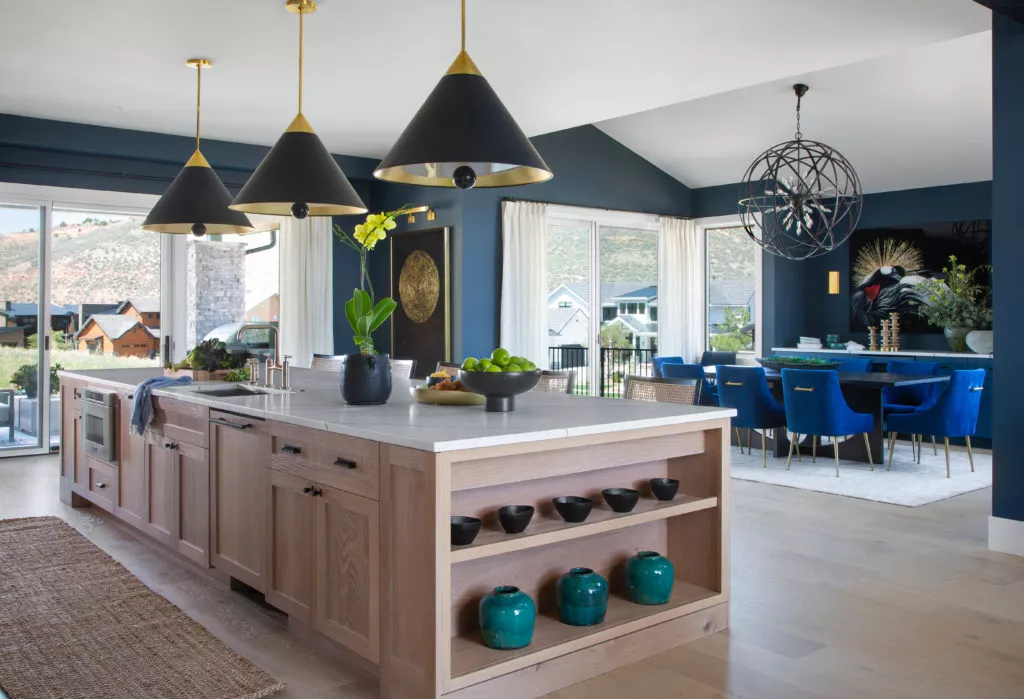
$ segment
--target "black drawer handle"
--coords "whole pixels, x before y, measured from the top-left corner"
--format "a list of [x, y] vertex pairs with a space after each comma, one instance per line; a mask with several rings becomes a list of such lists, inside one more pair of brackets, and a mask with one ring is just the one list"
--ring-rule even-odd
[[239, 430], [243, 430], [254, 427], [251, 423], [247, 423], [241, 424], [218, 418], [210, 418], [210, 422], [219, 425]]
[[302, 492], [305, 494], [311, 494], [313, 490], [314, 489], [310, 486], [306, 486], [303, 490]]
[[73, 396], [76, 400], [77, 399], [81, 398], [81, 395], [78, 389], [79, 388], [74, 388], [73, 391]]
[[282, 452], [294, 455], [297, 455], [301, 453], [301, 448], [285, 444], [281, 449]]
[[349, 469], [353, 469], [357, 468], [357, 463], [353, 461], [339, 457], [338, 457], [333, 465]]
[[168, 442], [163, 445], [164, 448], [174, 450], [178, 449], [179, 445], [177, 443], [173, 442]]
[[315, 497], [322, 497], [323, 493], [322, 489], [317, 487], [313, 487], [312, 490], [311, 495]]

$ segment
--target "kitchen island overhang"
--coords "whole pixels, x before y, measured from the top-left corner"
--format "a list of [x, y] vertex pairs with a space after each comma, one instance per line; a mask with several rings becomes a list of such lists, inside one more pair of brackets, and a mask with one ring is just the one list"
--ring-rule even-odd
[[[362, 508], [357, 544], [345, 543], [362, 567], [357, 575], [366, 582], [346, 601], [376, 609], [361, 615], [364, 632], [352, 647], [379, 667], [383, 697], [539, 696], [728, 626], [728, 443], [730, 410], [547, 394], [524, 394], [515, 413], [497, 414], [474, 408], [421, 405], [405, 399], [401, 381], [389, 405], [372, 408], [344, 406], [335, 381], [297, 369], [292, 379], [297, 391], [257, 397], [220, 398], [203, 394], [202, 388], [157, 390], [159, 401], [177, 401], [252, 428], [219, 430], [253, 445], [264, 444], [270, 453], [249, 459], [252, 478], [265, 490], [266, 520], [257, 528], [265, 539], [288, 538], [274, 520], [275, 482], [319, 489], [312, 472], [295, 468], [302, 457], [280, 452], [298, 433], [322, 433], [324, 446], [337, 438], [376, 452], [353, 461], [359, 469], [373, 461], [373, 488], [361, 492], [374, 506]], [[516, 586], [535, 600], [538, 613], [531, 644], [518, 650], [495, 650], [482, 644], [477, 612], [482, 597], [499, 585]], [[554, 590], [556, 579], [573, 567], [590, 567], [608, 580], [611, 590], [605, 621], [594, 626], [572, 626], [559, 622]], [[625, 592], [624, 563], [640, 550], [660, 551], [673, 563], [675, 582], [668, 603], [648, 606], [629, 601]], [[567, 495], [589, 496], [596, 505], [586, 522], [566, 524], [553, 509], [552, 498]], [[537, 513], [523, 534], [505, 534], [497, 519], [499, 506], [534, 505]], [[470, 546], [451, 546], [449, 517], [455, 515], [478, 517], [484, 524]], [[642, 497], [631, 513], [614, 513], [602, 501], [601, 490], [612, 487], [637, 488]], [[651, 498], [648, 480], [662, 477], [679, 479], [679, 494], [670, 502]], [[65, 372], [70, 385], [117, 379], [109, 372]], [[215, 429], [208, 438], [211, 491], [215, 491], [219, 452]], [[213, 493], [209, 501], [211, 549], [216, 549], [219, 498]], [[332, 600], [327, 596], [295, 610], [315, 619]], [[274, 541], [269, 541], [264, 567], [274, 567]], [[350, 480], [333, 483], [344, 491], [356, 474], [342, 474]], [[261, 442], [253, 430], [267, 433]]]

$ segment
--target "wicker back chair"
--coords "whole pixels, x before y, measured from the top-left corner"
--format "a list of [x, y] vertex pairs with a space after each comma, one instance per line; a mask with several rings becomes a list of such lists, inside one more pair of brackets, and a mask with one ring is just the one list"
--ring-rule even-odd
[[630, 375], [625, 378], [624, 399], [672, 403], [687, 405], [698, 405], [700, 400], [702, 382], [698, 379], [684, 379], [656, 378]]
[[414, 375], [416, 364], [416, 360], [412, 359], [390, 359], [391, 371], [392, 377], [411, 379]]
[[560, 393], [572, 395], [575, 383], [575, 371], [571, 370], [543, 370], [539, 382], [532, 392]]
[[340, 372], [343, 364], [344, 355], [313, 354], [310, 369], [314, 371], [323, 371]]

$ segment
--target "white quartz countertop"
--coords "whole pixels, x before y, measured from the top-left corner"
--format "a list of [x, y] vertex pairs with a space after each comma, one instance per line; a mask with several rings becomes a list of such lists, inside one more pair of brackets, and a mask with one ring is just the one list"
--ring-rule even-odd
[[831, 349], [801, 349], [793, 347], [774, 347], [771, 352], [815, 353], [881, 356], [885, 357], [900, 356], [908, 356], [942, 358], [989, 359], [993, 358], [993, 354], [977, 354], [969, 352], [901, 350], [897, 352], [889, 352], [865, 350]]
[[[557, 439], [733, 417], [735, 410], [710, 407], [697, 407], [607, 398], [590, 398], [544, 393], [529, 393], [516, 397], [516, 410], [508, 413], [488, 413], [483, 406], [439, 406], [416, 403], [410, 393], [411, 382], [396, 379], [390, 401], [382, 406], [347, 406], [340, 395], [340, 378], [335, 374], [293, 368], [291, 391], [230, 398], [204, 395], [202, 390], [226, 385], [222, 382], [206, 382], [155, 390], [155, 394], [230, 412], [432, 452], [441, 452]], [[147, 378], [161, 374], [157, 368], [62, 371], [61, 375], [119, 388], [133, 387]]]

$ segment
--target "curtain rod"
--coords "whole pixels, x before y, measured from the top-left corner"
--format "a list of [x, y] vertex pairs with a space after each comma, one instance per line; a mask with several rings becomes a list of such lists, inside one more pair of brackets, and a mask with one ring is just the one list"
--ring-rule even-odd
[[563, 206], [604, 211], [625, 213], [657, 216], [682, 219], [687, 220], [694, 220], [693, 216], [682, 216], [671, 214], [642, 212], [630, 210], [604, 207], [575, 205], [571, 204], [562, 204], [555, 202], [535, 200], [511, 197], [503, 197], [501, 201], [529, 203], [537, 203], [558, 206]]

